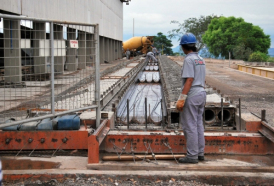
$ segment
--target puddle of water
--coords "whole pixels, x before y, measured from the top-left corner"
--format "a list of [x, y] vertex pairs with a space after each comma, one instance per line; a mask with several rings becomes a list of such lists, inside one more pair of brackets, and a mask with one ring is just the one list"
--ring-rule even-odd
[[7, 158], [2, 158], [1, 157], [2, 165], [3, 170], [20, 170], [37, 169], [54, 169], [59, 168], [61, 164], [57, 162], [41, 161], [23, 160], [19, 159]]

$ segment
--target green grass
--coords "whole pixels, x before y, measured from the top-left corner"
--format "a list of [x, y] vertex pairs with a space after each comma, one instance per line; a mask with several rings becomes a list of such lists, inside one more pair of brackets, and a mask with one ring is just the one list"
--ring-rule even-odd
[[274, 62], [274, 57], [268, 57], [270, 58], [266, 61], [269, 62]]

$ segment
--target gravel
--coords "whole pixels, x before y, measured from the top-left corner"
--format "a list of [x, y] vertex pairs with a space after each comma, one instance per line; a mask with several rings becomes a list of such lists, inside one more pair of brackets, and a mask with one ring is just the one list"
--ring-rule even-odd
[[93, 177], [89, 178], [85, 178], [85, 179], [77, 177], [76, 179], [66, 179], [65, 181], [61, 183], [54, 179], [48, 182], [43, 182], [39, 180], [33, 181], [25, 181], [23, 184], [22, 182], [18, 183], [3, 183], [4, 186], [8, 185], [11, 186], [73, 186], [77, 185], [86, 186], [90, 185], [99, 186], [136, 186], [140, 185], [155, 186], [183, 186], [181, 185], [188, 186], [209, 186], [209, 184], [194, 181], [190, 181], [174, 180], [176, 179], [172, 178], [169, 180], [159, 180], [155, 181], [141, 180], [136, 180], [132, 178], [125, 180], [115, 180], [111, 178], [109, 178], [104, 180]]

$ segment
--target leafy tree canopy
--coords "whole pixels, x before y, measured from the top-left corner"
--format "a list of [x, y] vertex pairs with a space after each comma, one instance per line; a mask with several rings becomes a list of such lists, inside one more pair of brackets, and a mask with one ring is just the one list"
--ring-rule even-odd
[[268, 61], [269, 56], [264, 53], [258, 51], [256, 52], [255, 52], [250, 55], [248, 60], [252, 62], [264, 62]]
[[198, 50], [198, 51], [206, 46], [202, 39], [202, 35], [205, 33], [208, 28], [208, 26], [211, 22], [212, 19], [217, 18], [218, 18], [218, 16], [211, 14], [213, 15], [205, 16], [201, 16], [198, 18], [190, 18], [181, 23], [178, 21], [174, 21], [176, 20], [171, 21], [171, 24], [176, 24], [178, 25], [177, 28], [172, 30], [168, 32], [169, 34], [169, 38], [178, 38], [178, 42], [179, 41], [183, 34], [188, 33], [188, 32], [192, 33], [196, 36], [197, 42], [196, 46]]
[[173, 52], [171, 48], [173, 45], [172, 46], [172, 41], [167, 38], [162, 32], [160, 32], [156, 34], [158, 35], [156, 36], [154, 36], [154, 44], [153, 44], [157, 49], [158, 51], [162, 51], [162, 47], [163, 49], [163, 53], [169, 55], [173, 55]]
[[[241, 59], [246, 59], [246, 54], [249, 53], [249, 54], [256, 51], [259, 51], [266, 54], [268, 53], [268, 49], [270, 46], [271, 41], [269, 35], [265, 35], [263, 31], [259, 26], [255, 26], [251, 23], [246, 23], [243, 18], [227, 17], [221, 17], [217, 19], [216, 18], [212, 20], [208, 27], [208, 29], [205, 33], [202, 38], [208, 47], [210, 52], [216, 56], [220, 55], [228, 59], [230, 50], [232, 53], [232, 58], [236, 58], [239, 53], [242, 53], [244, 57]], [[242, 52], [239, 52], [240, 49]]]

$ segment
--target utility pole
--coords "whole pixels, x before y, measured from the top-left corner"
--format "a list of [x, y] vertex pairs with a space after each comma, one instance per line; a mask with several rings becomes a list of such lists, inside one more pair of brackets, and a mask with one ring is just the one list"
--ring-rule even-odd
[[229, 51], [229, 67], [230, 69], [230, 64], [231, 54]]

